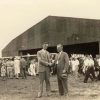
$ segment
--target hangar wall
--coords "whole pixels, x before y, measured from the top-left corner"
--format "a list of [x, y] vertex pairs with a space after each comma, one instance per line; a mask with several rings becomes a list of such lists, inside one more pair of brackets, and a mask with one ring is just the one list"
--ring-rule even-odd
[[64, 45], [78, 44], [83, 43], [93, 42], [100, 41], [100, 20], [88, 19], [79, 18], [63, 17], [53, 16], [49, 16], [43, 20], [32, 27], [17, 37], [8, 44], [2, 51], [2, 56], [14, 56], [19, 55], [19, 51], [22, 50], [27, 50], [41, 48], [42, 43], [45, 41], [49, 42], [50, 47], [55, 46], [59, 43], [62, 43]]
[[49, 38], [49, 42], [53, 44], [54, 45], [61, 42], [65, 45], [76, 44], [85, 43], [89, 42], [100, 41], [100, 20], [86, 19], [76, 18], [66, 17], [68, 18], [64, 17], [50, 17], [50, 28], [49, 33], [50, 37]]

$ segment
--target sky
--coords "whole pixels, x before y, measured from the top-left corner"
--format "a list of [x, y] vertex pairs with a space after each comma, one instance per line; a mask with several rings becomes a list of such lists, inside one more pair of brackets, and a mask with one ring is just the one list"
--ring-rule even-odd
[[56, 16], [73, 17], [83, 18], [96, 19], [100, 19], [100, 0], [0, 0], [0, 55], [1, 57], [1, 52], [4, 47], [13, 39], [17, 36], [19, 35], [46, 17], [50, 15], [52, 16]]

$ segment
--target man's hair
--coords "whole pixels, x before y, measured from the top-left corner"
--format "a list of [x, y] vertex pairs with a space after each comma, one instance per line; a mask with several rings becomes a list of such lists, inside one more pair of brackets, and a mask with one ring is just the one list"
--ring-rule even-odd
[[57, 47], [63, 47], [63, 45], [61, 44], [57, 44]]
[[48, 44], [48, 42], [47, 42], [45, 42], [41, 45]]

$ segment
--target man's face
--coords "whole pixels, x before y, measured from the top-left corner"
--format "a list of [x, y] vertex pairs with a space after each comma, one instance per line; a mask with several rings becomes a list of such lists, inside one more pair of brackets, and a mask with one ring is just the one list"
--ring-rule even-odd
[[62, 51], [62, 46], [58, 45], [57, 47], [57, 51], [60, 52]]
[[48, 46], [48, 44], [43, 44], [43, 49], [46, 50], [47, 50]]

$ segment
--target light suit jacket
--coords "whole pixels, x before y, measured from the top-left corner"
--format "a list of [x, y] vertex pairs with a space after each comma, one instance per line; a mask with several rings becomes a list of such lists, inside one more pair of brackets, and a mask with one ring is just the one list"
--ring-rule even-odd
[[48, 72], [50, 71], [50, 67], [48, 66], [50, 61], [50, 55], [48, 51], [44, 52], [45, 51], [41, 50], [37, 52], [37, 56], [39, 65], [39, 72], [49, 71]]

